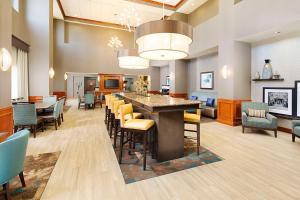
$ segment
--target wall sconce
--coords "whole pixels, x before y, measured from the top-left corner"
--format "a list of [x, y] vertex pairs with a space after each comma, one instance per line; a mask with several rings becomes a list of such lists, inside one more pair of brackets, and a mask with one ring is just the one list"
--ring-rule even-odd
[[68, 74], [66, 72], [64, 75], [64, 80], [67, 80], [68, 78]]
[[52, 80], [54, 78], [55, 72], [52, 66], [49, 70], [49, 76]]
[[10, 53], [7, 49], [3, 48], [0, 51], [0, 67], [2, 71], [6, 71], [9, 70], [9, 69], [12, 64], [12, 57]]
[[98, 75], [97, 80], [99, 83], [100, 81], [100, 75]]
[[225, 79], [227, 79], [229, 74], [228, 70], [228, 66], [226, 65], [224, 65], [222, 69], [222, 77]]

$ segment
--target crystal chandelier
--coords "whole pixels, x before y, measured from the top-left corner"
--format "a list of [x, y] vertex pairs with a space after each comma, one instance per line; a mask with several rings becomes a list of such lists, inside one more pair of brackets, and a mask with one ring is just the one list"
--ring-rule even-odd
[[123, 47], [123, 44], [122, 43], [117, 36], [113, 36], [113, 38], [112, 36], [108, 43], [108, 46], [114, 49], [115, 50], [120, 49], [118, 48]]

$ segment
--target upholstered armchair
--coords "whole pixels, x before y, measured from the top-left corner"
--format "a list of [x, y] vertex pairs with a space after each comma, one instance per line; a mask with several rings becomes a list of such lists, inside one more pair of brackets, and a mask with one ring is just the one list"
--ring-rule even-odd
[[[277, 139], [277, 131], [278, 119], [274, 116], [269, 113], [269, 109], [267, 104], [263, 103], [255, 102], [243, 102], [242, 105], [242, 124], [243, 134], [246, 127], [247, 128], [252, 128], [256, 129], [269, 130], [274, 131], [274, 135]], [[249, 109], [260, 110], [264, 110], [265, 112], [265, 117], [250, 117], [249, 114]]]
[[86, 94], [85, 95], [85, 108], [89, 107], [91, 104], [94, 109], [95, 107], [95, 103], [94, 94], [88, 93]]
[[293, 120], [292, 122], [293, 128], [292, 141], [295, 142], [295, 137], [296, 137], [300, 138], [300, 120]]
[[9, 181], [13, 179], [17, 176], [19, 176], [23, 187], [25, 187], [26, 186], [23, 174], [23, 170], [26, 153], [27, 145], [28, 144], [29, 132], [28, 130], [23, 130], [14, 134], [8, 138], [4, 142], [0, 143], [0, 185], [3, 185], [4, 191], [4, 192], [6, 199], [9, 199], [10, 195], [9, 194]]

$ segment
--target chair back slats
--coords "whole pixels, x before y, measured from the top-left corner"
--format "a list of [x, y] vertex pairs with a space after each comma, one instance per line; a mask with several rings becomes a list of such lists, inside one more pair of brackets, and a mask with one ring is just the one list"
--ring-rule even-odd
[[23, 130], [16, 133], [11, 136], [5, 141], [1, 143], [0, 144], [0, 183], [1, 185], [8, 182], [9, 181], [16, 177], [19, 173], [23, 171], [24, 164], [29, 135], [30, 132], [27, 130]]
[[29, 103], [16, 103], [18, 104], [13, 104], [13, 112], [14, 122], [14, 126], [18, 126], [35, 125], [37, 124], [37, 117], [36, 108], [35, 104]]

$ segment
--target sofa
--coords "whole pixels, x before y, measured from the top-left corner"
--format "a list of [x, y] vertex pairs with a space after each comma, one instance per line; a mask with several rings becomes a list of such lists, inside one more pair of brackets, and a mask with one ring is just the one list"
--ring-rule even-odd
[[[197, 100], [201, 101], [201, 116], [203, 116], [215, 119], [216, 117], [217, 119], [217, 93], [215, 92], [207, 92], [198, 91], [194, 92], [191, 92], [189, 98], [192, 99], [193, 97], [197, 97]], [[212, 104], [208, 104], [208, 100], [213, 100]]]
[[[276, 139], [277, 137], [277, 133], [278, 119], [274, 116], [269, 113], [269, 109], [268, 105], [264, 103], [254, 102], [242, 102], [242, 132], [244, 133], [245, 128], [250, 128], [274, 131], [274, 135]], [[255, 117], [251, 116], [251, 113], [249, 116], [249, 109], [257, 110], [261, 110], [265, 111], [264, 113], [265, 117], [259, 116], [261, 117]]]
[[300, 120], [293, 120], [292, 122], [293, 130], [292, 137], [292, 141], [295, 142], [295, 138], [297, 137], [300, 138]]

